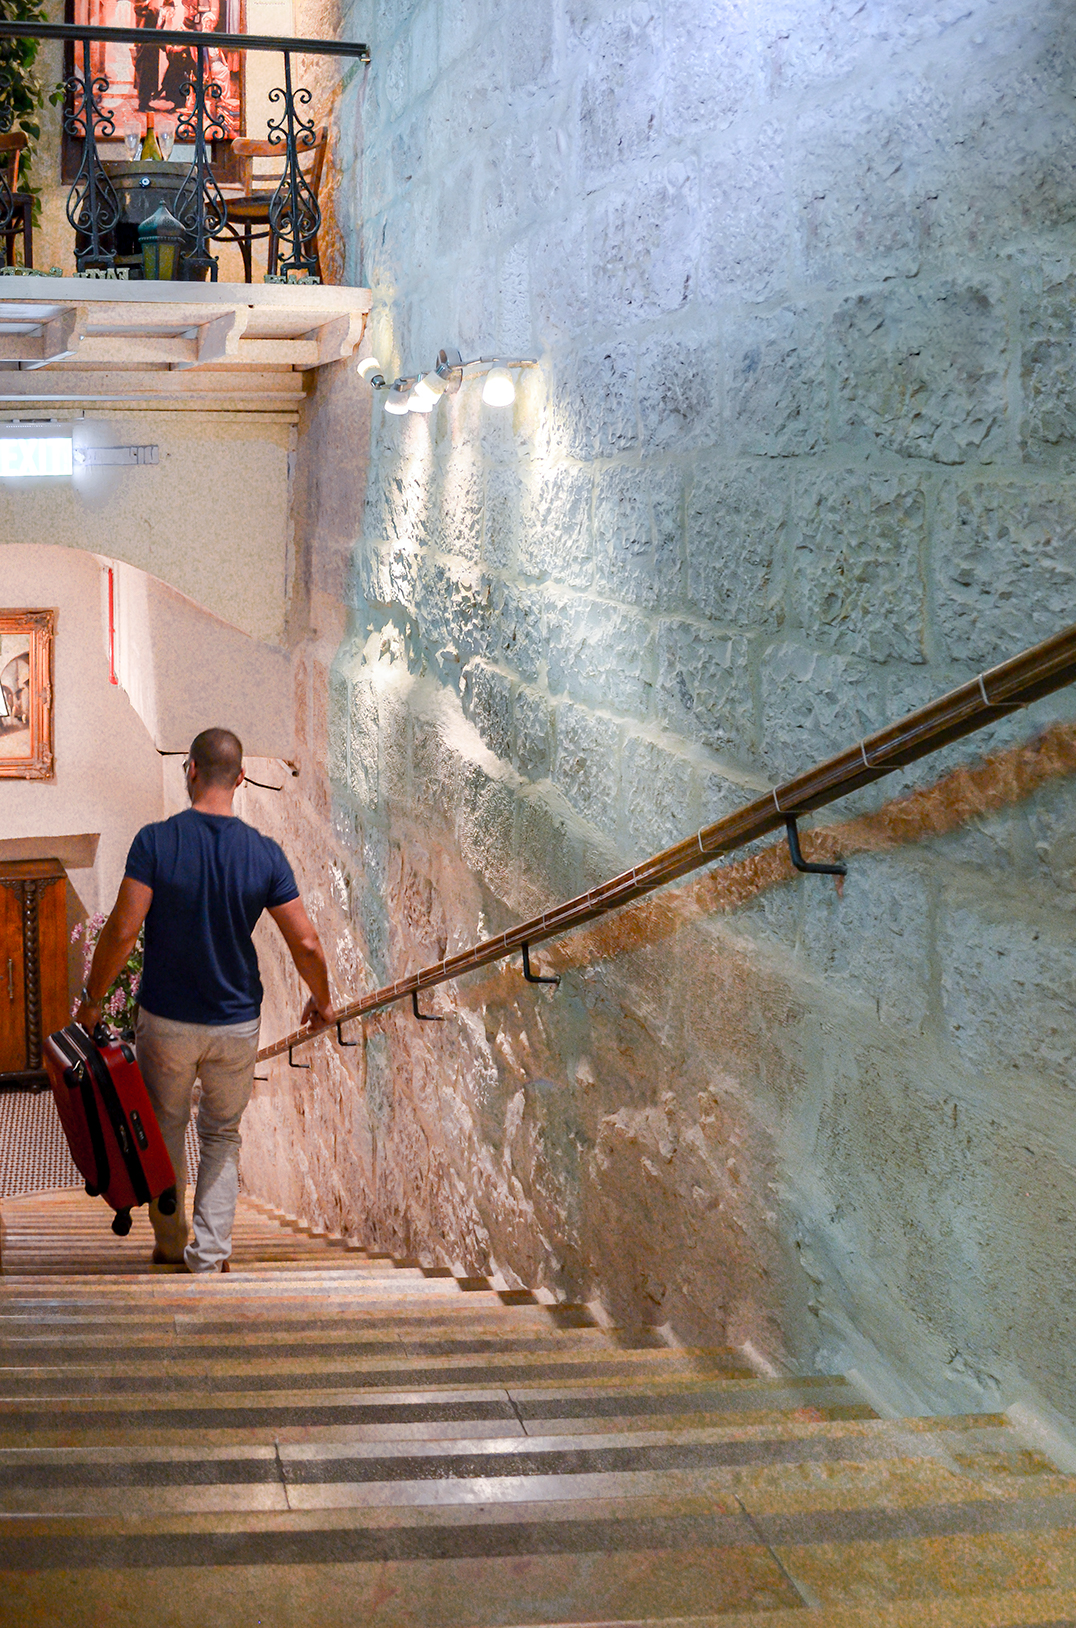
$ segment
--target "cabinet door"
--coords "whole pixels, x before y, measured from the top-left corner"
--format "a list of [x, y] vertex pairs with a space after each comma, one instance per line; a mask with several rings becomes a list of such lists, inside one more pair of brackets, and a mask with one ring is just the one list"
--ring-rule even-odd
[[39, 969], [41, 1009], [40, 1034], [42, 1039], [71, 1021], [71, 1003], [68, 984], [68, 952], [66, 918], [66, 880], [62, 877], [40, 888], [38, 909]]
[[26, 1050], [24, 962], [21, 897], [16, 888], [0, 885], [0, 1073], [23, 1070], [27, 1067]]

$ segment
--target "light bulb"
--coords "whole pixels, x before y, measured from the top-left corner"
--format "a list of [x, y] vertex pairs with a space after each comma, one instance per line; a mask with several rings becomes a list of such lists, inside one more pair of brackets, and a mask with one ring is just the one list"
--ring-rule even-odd
[[376, 357], [368, 356], [358, 363], [357, 372], [362, 378], [374, 388], [383, 388], [385, 384], [381, 366]]
[[507, 369], [503, 367], [495, 367], [488, 374], [482, 392], [482, 401], [491, 406], [509, 406], [515, 401], [515, 385]]
[[416, 383], [412, 391], [408, 406], [410, 411], [429, 413], [445, 391], [445, 382], [434, 372], [430, 372]]
[[395, 415], [401, 415], [407, 412], [411, 390], [410, 381], [400, 376], [393, 384], [385, 401], [385, 411]]

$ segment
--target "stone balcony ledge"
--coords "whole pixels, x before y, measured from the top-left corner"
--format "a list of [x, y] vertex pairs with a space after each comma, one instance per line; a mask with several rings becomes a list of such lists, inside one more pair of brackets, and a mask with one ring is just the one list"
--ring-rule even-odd
[[162, 283], [29, 275], [0, 280], [0, 405], [94, 406], [106, 403], [185, 410], [259, 411], [295, 415], [306, 391], [303, 374], [350, 356], [360, 343], [372, 298], [368, 289], [309, 284]]

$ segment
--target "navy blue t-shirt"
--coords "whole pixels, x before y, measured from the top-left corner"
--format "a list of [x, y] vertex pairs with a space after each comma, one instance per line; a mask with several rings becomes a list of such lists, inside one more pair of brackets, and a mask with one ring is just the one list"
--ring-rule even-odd
[[204, 814], [192, 808], [139, 830], [130, 848], [125, 875], [153, 889], [153, 898], [145, 921], [144, 962], [139, 1001], [149, 1012], [169, 1020], [219, 1026], [258, 1018], [263, 992], [251, 934], [263, 910], [287, 903], [299, 896], [292, 870], [280, 846], [235, 816]]

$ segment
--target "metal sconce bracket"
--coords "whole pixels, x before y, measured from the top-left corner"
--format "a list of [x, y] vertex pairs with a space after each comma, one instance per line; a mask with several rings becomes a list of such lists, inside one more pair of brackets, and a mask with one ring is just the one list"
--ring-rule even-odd
[[289, 1046], [288, 1051], [288, 1057], [289, 1067], [298, 1070], [308, 1070], [313, 1066], [309, 1064], [302, 1064], [298, 1065], [294, 1063], [293, 1056], [293, 1046]]
[[362, 1041], [344, 1041], [342, 1034], [342, 1020], [336, 1022], [336, 1027], [338, 1043], [340, 1047], [345, 1049], [359, 1046]]
[[789, 851], [793, 865], [798, 870], [805, 873], [844, 876], [848, 873], [845, 864], [832, 864], [809, 862], [804, 859], [800, 848], [796, 816], [785, 815], [785, 821]]

